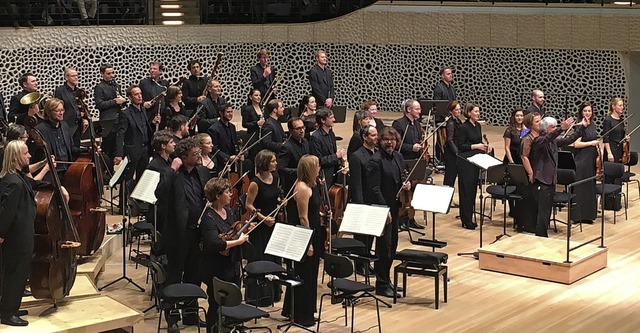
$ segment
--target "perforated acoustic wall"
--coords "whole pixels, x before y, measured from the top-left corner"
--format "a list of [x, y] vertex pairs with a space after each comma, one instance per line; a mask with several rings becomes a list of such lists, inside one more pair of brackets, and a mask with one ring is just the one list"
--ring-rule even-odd
[[337, 104], [356, 109], [367, 99], [377, 100], [381, 110], [397, 111], [402, 101], [410, 97], [431, 97], [433, 85], [439, 80], [438, 71], [441, 66], [447, 65], [453, 67], [459, 98], [462, 102], [475, 102], [481, 105], [483, 116], [493, 124], [505, 125], [511, 110], [516, 106], [527, 106], [530, 100], [528, 92], [537, 87], [547, 94], [547, 111], [556, 116], [575, 113], [577, 105], [584, 100], [595, 101], [595, 110], [601, 123], [610, 97], [626, 95], [626, 84], [623, 66], [616, 51], [560, 50], [439, 46], [291, 43], [190, 44], [146, 46], [118, 46], [115, 38], [112, 46], [80, 47], [64, 46], [75, 44], [70, 40], [60, 42], [59, 47], [0, 49], [0, 71], [6, 107], [11, 96], [19, 91], [17, 80], [21, 73], [31, 71], [39, 78], [41, 92], [52, 93], [55, 87], [63, 83], [63, 67], [68, 66], [75, 67], [80, 75], [80, 86], [88, 89], [91, 95], [99, 79], [99, 65], [104, 62], [112, 63], [116, 69], [117, 81], [124, 88], [132, 83], [137, 83], [147, 75], [149, 61], [163, 61], [165, 68], [164, 76], [175, 81], [179, 77], [188, 75], [186, 65], [189, 59], [201, 59], [205, 72], [210, 71], [217, 52], [224, 52], [224, 58], [216, 77], [221, 81], [225, 95], [237, 109], [245, 102], [250, 85], [248, 68], [256, 63], [255, 52], [261, 48], [267, 48], [271, 53], [270, 63], [285, 77], [277, 95], [285, 101], [286, 106], [295, 106], [304, 94], [310, 91], [306, 73], [314, 63], [313, 54], [316, 49], [323, 48], [327, 51], [330, 65], [334, 72]]

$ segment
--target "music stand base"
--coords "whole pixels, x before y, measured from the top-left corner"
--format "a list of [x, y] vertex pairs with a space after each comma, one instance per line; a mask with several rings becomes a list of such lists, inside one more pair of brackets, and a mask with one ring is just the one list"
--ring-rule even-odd
[[[317, 332], [301, 325], [297, 324], [291, 319], [290, 319], [288, 323], [276, 326], [278, 330], [284, 332], [282, 333], [288, 332], [288, 330], [292, 327], [296, 327], [305, 330], [305, 331], [314, 333]], [[286, 326], [286, 329], [282, 330], [282, 328], [285, 328]]]
[[479, 258], [479, 252], [477, 251], [473, 252], [465, 252], [457, 253], [458, 256], [473, 256], [474, 259], [478, 260]]
[[126, 280], [127, 281], [131, 284], [133, 285], [142, 292], [143, 292], [146, 290], [140, 286], [136, 283], [130, 278], [126, 276], [121, 276], [121, 277], [111, 282], [106, 285], [99, 288], [97, 289], [100, 291], [101, 291], [110, 286], [122, 280]]

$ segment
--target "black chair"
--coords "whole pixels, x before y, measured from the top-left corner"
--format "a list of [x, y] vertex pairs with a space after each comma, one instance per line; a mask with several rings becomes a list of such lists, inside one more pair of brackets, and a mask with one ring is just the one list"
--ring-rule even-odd
[[636, 174], [630, 171], [630, 167], [638, 164], [638, 152], [630, 152], [629, 157], [629, 162], [625, 164], [627, 168], [622, 177], [622, 183], [626, 185], [625, 196], [627, 208], [628, 207], [629, 195], [628, 197], [629, 187], [629, 183], [634, 182], [637, 184], [639, 197], [640, 197], [640, 180], [631, 178], [636, 176]]
[[[348, 258], [354, 262], [358, 262], [365, 266], [365, 283], [369, 284], [370, 283], [369, 279], [370, 265], [378, 259], [375, 255], [372, 255], [367, 251], [366, 246], [362, 241], [352, 238], [341, 237], [331, 240], [331, 249], [332, 253], [338, 254]], [[354, 274], [355, 281], [357, 281], [357, 274]], [[324, 273], [323, 278], [322, 282], [324, 282]]]
[[[623, 197], [625, 198], [625, 207], [624, 205], [625, 213], [625, 220], [628, 219], [627, 210], [626, 200], [626, 196], [622, 189], [622, 185], [616, 184], [604, 184], [604, 190], [601, 183], [596, 185], [596, 192], [601, 198], [601, 203], [602, 213], [604, 214], [605, 209], [604, 204], [605, 198], [611, 198], [614, 200]], [[605, 178], [614, 179], [621, 179], [624, 174], [624, 165], [620, 163], [603, 162], [603, 174]], [[614, 221], [614, 225], [616, 222], [616, 211], [614, 211]]]
[[[552, 219], [549, 221], [553, 221], [554, 227], [554, 232], [558, 233], [557, 226], [557, 222], [567, 225], [567, 222], [560, 220], [556, 218], [557, 212], [563, 208], [568, 207], [569, 203], [575, 196], [575, 194], [570, 194], [567, 192], [568, 186], [576, 181], [576, 175], [575, 170], [569, 169], [557, 169], [557, 184], [564, 186], [564, 192], [554, 192], [553, 198], [553, 202]], [[581, 233], [582, 231], [582, 225], [583, 224], [579, 223]], [[572, 202], [571, 204], [572, 206], [576, 203]]]
[[269, 278], [274, 275], [278, 276], [285, 273], [287, 271], [281, 266], [271, 261], [263, 260], [256, 260], [248, 263], [244, 268], [246, 289], [254, 288], [258, 291], [254, 300], [250, 298], [249, 292], [245, 292], [245, 302], [257, 306], [266, 306], [262, 299], [269, 297], [269, 304], [273, 306], [274, 302], [274, 293], [261, 295], [261, 291], [267, 288], [274, 288], [272, 282]]
[[379, 307], [380, 300], [372, 293], [375, 289], [372, 285], [346, 279], [353, 274], [353, 268], [352, 263], [349, 258], [329, 253], [325, 253], [324, 271], [331, 277], [331, 281], [327, 284], [330, 289], [330, 293], [326, 293], [322, 295], [318, 314], [317, 332], [320, 332], [320, 327], [323, 301], [325, 296], [329, 296], [333, 299], [344, 299], [345, 321], [345, 326], [347, 326], [347, 305], [351, 305], [351, 332], [353, 333], [354, 329], [354, 312], [356, 302], [362, 298], [366, 297], [370, 297], [374, 299], [376, 304], [377, 320], [379, 332], [382, 333], [381, 329]]
[[[242, 296], [240, 288], [234, 283], [223, 281], [215, 277], [213, 278], [214, 298], [219, 305], [218, 312], [218, 332], [223, 332], [223, 326], [230, 325], [233, 327], [232, 332], [244, 332], [247, 330], [260, 329], [264, 329], [271, 332], [270, 328], [265, 326], [259, 327], [246, 327], [242, 325], [245, 322], [262, 318], [266, 318], [270, 317], [269, 313], [255, 307], [247, 305], [242, 303]], [[223, 316], [226, 321], [223, 325]]]
[[[157, 331], [159, 333], [163, 312], [169, 312], [169, 315], [173, 314], [182, 309], [183, 315], [192, 314], [199, 316], [200, 309], [204, 312], [206, 318], [206, 310], [200, 306], [193, 308], [189, 304], [197, 304], [197, 299], [207, 299], [207, 294], [198, 285], [187, 283], [178, 283], [166, 285], [166, 271], [163, 265], [156, 261], [151, 261], [151, 265], [153, 288], [155, 295], [156, 303], [160, 309], [158, 322]], [[198, 332], [200, 332], [200, 326], [196, 325], [198, 328]]]

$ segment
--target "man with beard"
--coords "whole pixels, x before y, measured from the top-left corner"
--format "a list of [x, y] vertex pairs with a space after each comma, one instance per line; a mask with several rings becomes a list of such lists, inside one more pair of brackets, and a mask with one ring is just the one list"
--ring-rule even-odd
[[545, 117], [545, 109], [543, 106], [545, 99], [544, 94], [541, 90], [537, 90], [537, 89], [532, 91], [531, 95], [532, 103], [527, 110], [524, 111], [525, 116], [530, 113], [535, 112], [539, 113], [540, 117], [543, 118]]

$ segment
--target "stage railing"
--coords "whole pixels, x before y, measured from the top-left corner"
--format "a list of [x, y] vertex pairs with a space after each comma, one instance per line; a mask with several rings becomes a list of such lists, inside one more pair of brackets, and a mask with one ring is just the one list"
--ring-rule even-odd
[[[599, 247], [604, 248], [604, 203], [604, 195], [601, 196], [601, 207], [602, 211], [601, 220], [601, 227], [600, 236], [595, 238], [584, 241], [578, 245], [571, 247], [570, 241], [571, 237], [572, 230], [571, 213], [571, 197], [572, 193], [574, 187], [591, 181], [596, 180], [597, 176], [592, 176], [572, 183], [567, 186], [567, 192], [569, 195], [567, 224], [566, 249], [566, 258], [565, 263], [571, 263], [570, 258], [570, 252], [577, 249], [597, 241], [601, 241]], [[602, 193], [604, 193], [604, 180], [600, 185], [603, 189]]]

